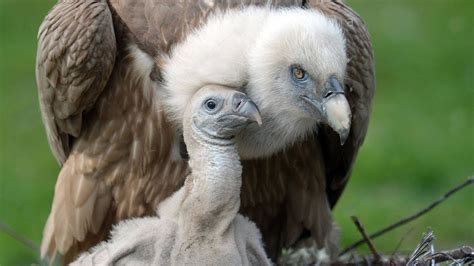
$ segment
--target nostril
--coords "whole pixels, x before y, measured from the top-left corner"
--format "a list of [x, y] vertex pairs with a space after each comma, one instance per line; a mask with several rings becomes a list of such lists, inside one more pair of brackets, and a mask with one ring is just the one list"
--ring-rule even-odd
[[235, 108], [238, 109], [241, 105], [243, 101], [244, 100], [239, 100]]
[[330, 91], [328, 92], [324, 95], [324, 98], [327, 98], [333, 95], [335, 93], [331, 91]]

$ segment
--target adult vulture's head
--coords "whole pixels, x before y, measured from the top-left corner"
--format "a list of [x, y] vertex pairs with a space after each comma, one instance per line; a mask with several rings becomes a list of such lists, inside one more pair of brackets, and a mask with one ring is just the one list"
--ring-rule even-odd
[[343, 33], [337, 23], [316, 11], [297, 8], [291, 9], [248, 8], [216, 15], [208, 20], [201, 28], [189, 36], [174, 49], [165, 67], [165, 90], [167, 94], [167, 104], [179, 120], [191, 95], [201, 87], [211, 84], [218, 84], [245, 91], [260, 108], [263, 121], [262, 128], [252, 124], [243, 131], [239, 138], [239, 150], [243, 159], [268, 155], [283, 149], [296, 141], [317, 130], [318, 124], [325, 123], [338, 133], [342, 145], [349, 134], [351, 123], [351, 111], [344, 93], [343, 81], [347, 62]]

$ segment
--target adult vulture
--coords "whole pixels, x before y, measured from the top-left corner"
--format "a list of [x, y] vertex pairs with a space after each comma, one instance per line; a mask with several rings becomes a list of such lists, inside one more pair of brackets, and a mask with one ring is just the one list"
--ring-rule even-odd
[[[178, 118], [187, 98], [197, 86], [206, 86], [206, 82], [246, 91], [262, 110], [263, 127], [248, 127], [239, 141], [239, 151], [243, 159], [242, 213], [252, 219], [262, 232], [268, 254], [275, 258], [282, 247], [291, 244], [309, 232], [320, 247], [329, 245], [332, 226], [330, 209], [334, 206], [349, 178], [354, 160], [366, 134], [375, 84], [372, 48], [367, 30], [360, 17], [341, 1], [309, 0], [225, 0], [89, 0], [75, 1], [59, 0], [40, 26], [36, 71], [42, 117], [52, 152], [62, 167], [57, 181], [51, 212], [44, 230], [41, 252], [51, 260], [58, 251], [67, 263], [79, 253], [106, 238], [112, 224], [126, 218], [153, 214], [157, 205], [180, 187], [189, 171]], [[220, 36], [224, 43], [208, 47], [206, 36]], [[238, 79], [226, 79], [226, 74], [232, 75], [236, 71]], [[208, 53], [199, 53], [198, 45], [203, 45]], [[281, 9], [293, 5], [292, 13]], [[247, 19], [243, 19], [237, 14], [248, 14]], [[239, 48], [246, 41], [246, 49]]]

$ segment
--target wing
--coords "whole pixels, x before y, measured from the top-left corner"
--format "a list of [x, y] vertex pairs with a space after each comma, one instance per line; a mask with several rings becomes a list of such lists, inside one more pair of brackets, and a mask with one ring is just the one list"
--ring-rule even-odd
[[103, 90], [110, 75], [115, 61], [116, 45], [111, 14], [105, 1], [94, 0], [86, 1], [59, 1], [53, 8], [47, 16], [40, 27], [36, 65], [36, 76], [42, 117], [46, 130], [48, 140], [54, 155], [60, 164], [64, 163], [70, 151], [72, 141], [71, 137], [78, 137], [81, 131], [84, 113], [92, 108], [98, 97]]
[[321, 148], [319, 142], [315, 139], [311, 138], [306, 141], [297, 143], [292, 147], [267, 158], [243, 161], [243, 182], [241, 198], [242, 202], [241, 211], [255, 222], [262, 233], [267, 253], [274, 259], [278, 257], [282, 247], [291, 245], [300, 238], [305, 229], [310, 231], [320, 246], [326, 245], [325, 241], [332, 228], [332, 222], [331, 213], [325, 191], [325, 170], [322, 158], [315, 158], [315, 154], [321, 154]]
[[320, 128], [318, 134], [292, 147], [269, 158], [243, 162], [242, 211], [254, 220], [262, 232], [268, 254], [275, 259], [282, 247], [293, 243], [309, 231], [316, 241], [319, 247], [326, 246], [332, 252], [337, 251], [337, 229], [333, 226], [330, 208], [332, 208], [341, 194], [350, 175], [353, 163], [366, 135], [369, 119], [372, 100], [375, 88], [374, 67], [372, 48], [368, 32], [361, 18], [340, 0], [308, 0], [300, 4], [320, 11], [337, 20], [343, 29], [347, 43], [347, 50], [349, 61], [345, 80], [346, 92], [353, 116], [351, 132], [344, 146], [340, 146], [339, 137], [330, 127]]
[[[123, 219], [153, 214], [158, 203], [167, 197], [181, 186], [188, 171], [187, 164], [174, 155], [180, 151], [173, 151], [173, 145], [176, 141], [176, 132], [166, 118], [156, 94], [157, 88], [150, 81], [153, 62], [132, 43], [120, 46], [116, 62], [110, 80], [94, 106], [84, 117], [83, 128], [62, 168], [57, 181], [50, 215], [43, 233], [42, 255], [48, 255], [51, 260], [57, 252], [65, 255], [64, 262], [70, 262], [82, 251], [86, 250], [106, 238], [112, 225]], [[122, 38], [120, 42], [128, 42]]]
[[57, 252], [64, 254], [64, 262], [70, 262], [78, 254], [106, 238], [112, 224], [129, 217], [152, 214], [158, 203], [180, 187], [188, 171], [187, 163], [175, 156], [178, 152], [173, 150], [176, 132], [167, 120], [156, 95], [157, 85], [150, 80], [154, 63], [152, 58], [140, 51], [133, 37], [128, 34], [127, 26], [113, 10], [109, 10], [106, 1], [60, 1], [50, 12], [40, 29], [37, 73], [43, 119], [54, 153], [63, 165], [57, 181], [51, 211], [44, 229], [41, 248], [42, 258], [46, 255], [53, 260]]
[[346, 96], [351, 107], [352, 115], [352, 120], [351, 131], [347, 140], [344, 146], [339, 145], [339, 138], [337, 134], [327, 126], [322, 128], [316, 138], [318, 138], [322, 147], [326, 171], [327, 187], [326, 189], [331, 208], [335, 205], [343, 190], [350, 176], [353, 164], [356, 158], [358, 151], [364, 140], [367, 131], [371, 109], [371, 104], [375, 89], [375, 80], [374, 57], [370, 37], [366, 26], [360, 17], [349, 7], [341, 1], [337, 0], [328, 1], [322, 0], [308, 0], [307, 5], [313, 8], [320, 10], [327, 15], [335, 19], [343, 29], [346, 40], [347, 57], [349, 59], [345, 81], [345, 86]]

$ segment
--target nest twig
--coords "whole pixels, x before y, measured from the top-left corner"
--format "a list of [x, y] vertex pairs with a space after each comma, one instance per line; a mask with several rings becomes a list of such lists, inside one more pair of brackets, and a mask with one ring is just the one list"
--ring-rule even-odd
[[39, 249], [38, 245], [28, 238], [19, 233], [15, 230], [6, 224], [0, 221], [0, 232], [2, 231], [4, 232], [14, 239], [23, 244], [27, 247], [32, 250], [36, 253], [39, 254]]
[[[373, 240], [374, 239], [382, 235], [414, 220], [425, 214], [430, 211], [438, 205], [443, 202], [451, 196], [462, 189], [474, 183], [474, 176], [470, 176], [466, 181], [452, 189], [447, 192], [439, 198], [431, 203], [426, 207], [414, 214], [400, 220], [382, 229], [377, 231], [374, 233], [369, 235], [369, 238]], [[338, 254], [341, 256], [356, 248], [367, 241], [363, 238], [350, 245], [342, 251]]]
[[[474, 177], [471, 176], [464, 182], [450, 190], [434, 201], [426, 207], [414, 214], [400, 220], [370, 235], [366, 233], [364, 227], [360, 221], [356, 216], [352, 216], [353, 221], [362, 236], [362, 239], [352, 244], [342, 251], [336, 261], [322, 263], [317, 261], [317, 257], [321, 257], [320, 252], [315, 246], [292, 249], [285, 250], [279, 261], [279, 264], [292, 265], [310, 265], [316, 263], [316, 265], [324, 265], [328, 264], [335, 265], [415, 265], [433, 265], [442, 262], [451, 262], [457, 265], [474, 262], [474, 253], [472, 247], [466, 246], [448, 251], [435, 252], [433, 242], [435, 239], [433, 232], [429, 229], [413, 252], [410, 256], [396, 255], [400, 242], [397, 246], [395, 251], [390, 255], [383, 255], [378, 252], [371, 240], [414, 220], [427, 213], [441, 203], [457, 192], [474, 183]], [[347, 254], [352, 250], [364, 243], [367, 243], [371, 251], [372, 256], [362, 256], [353, 253]]]

